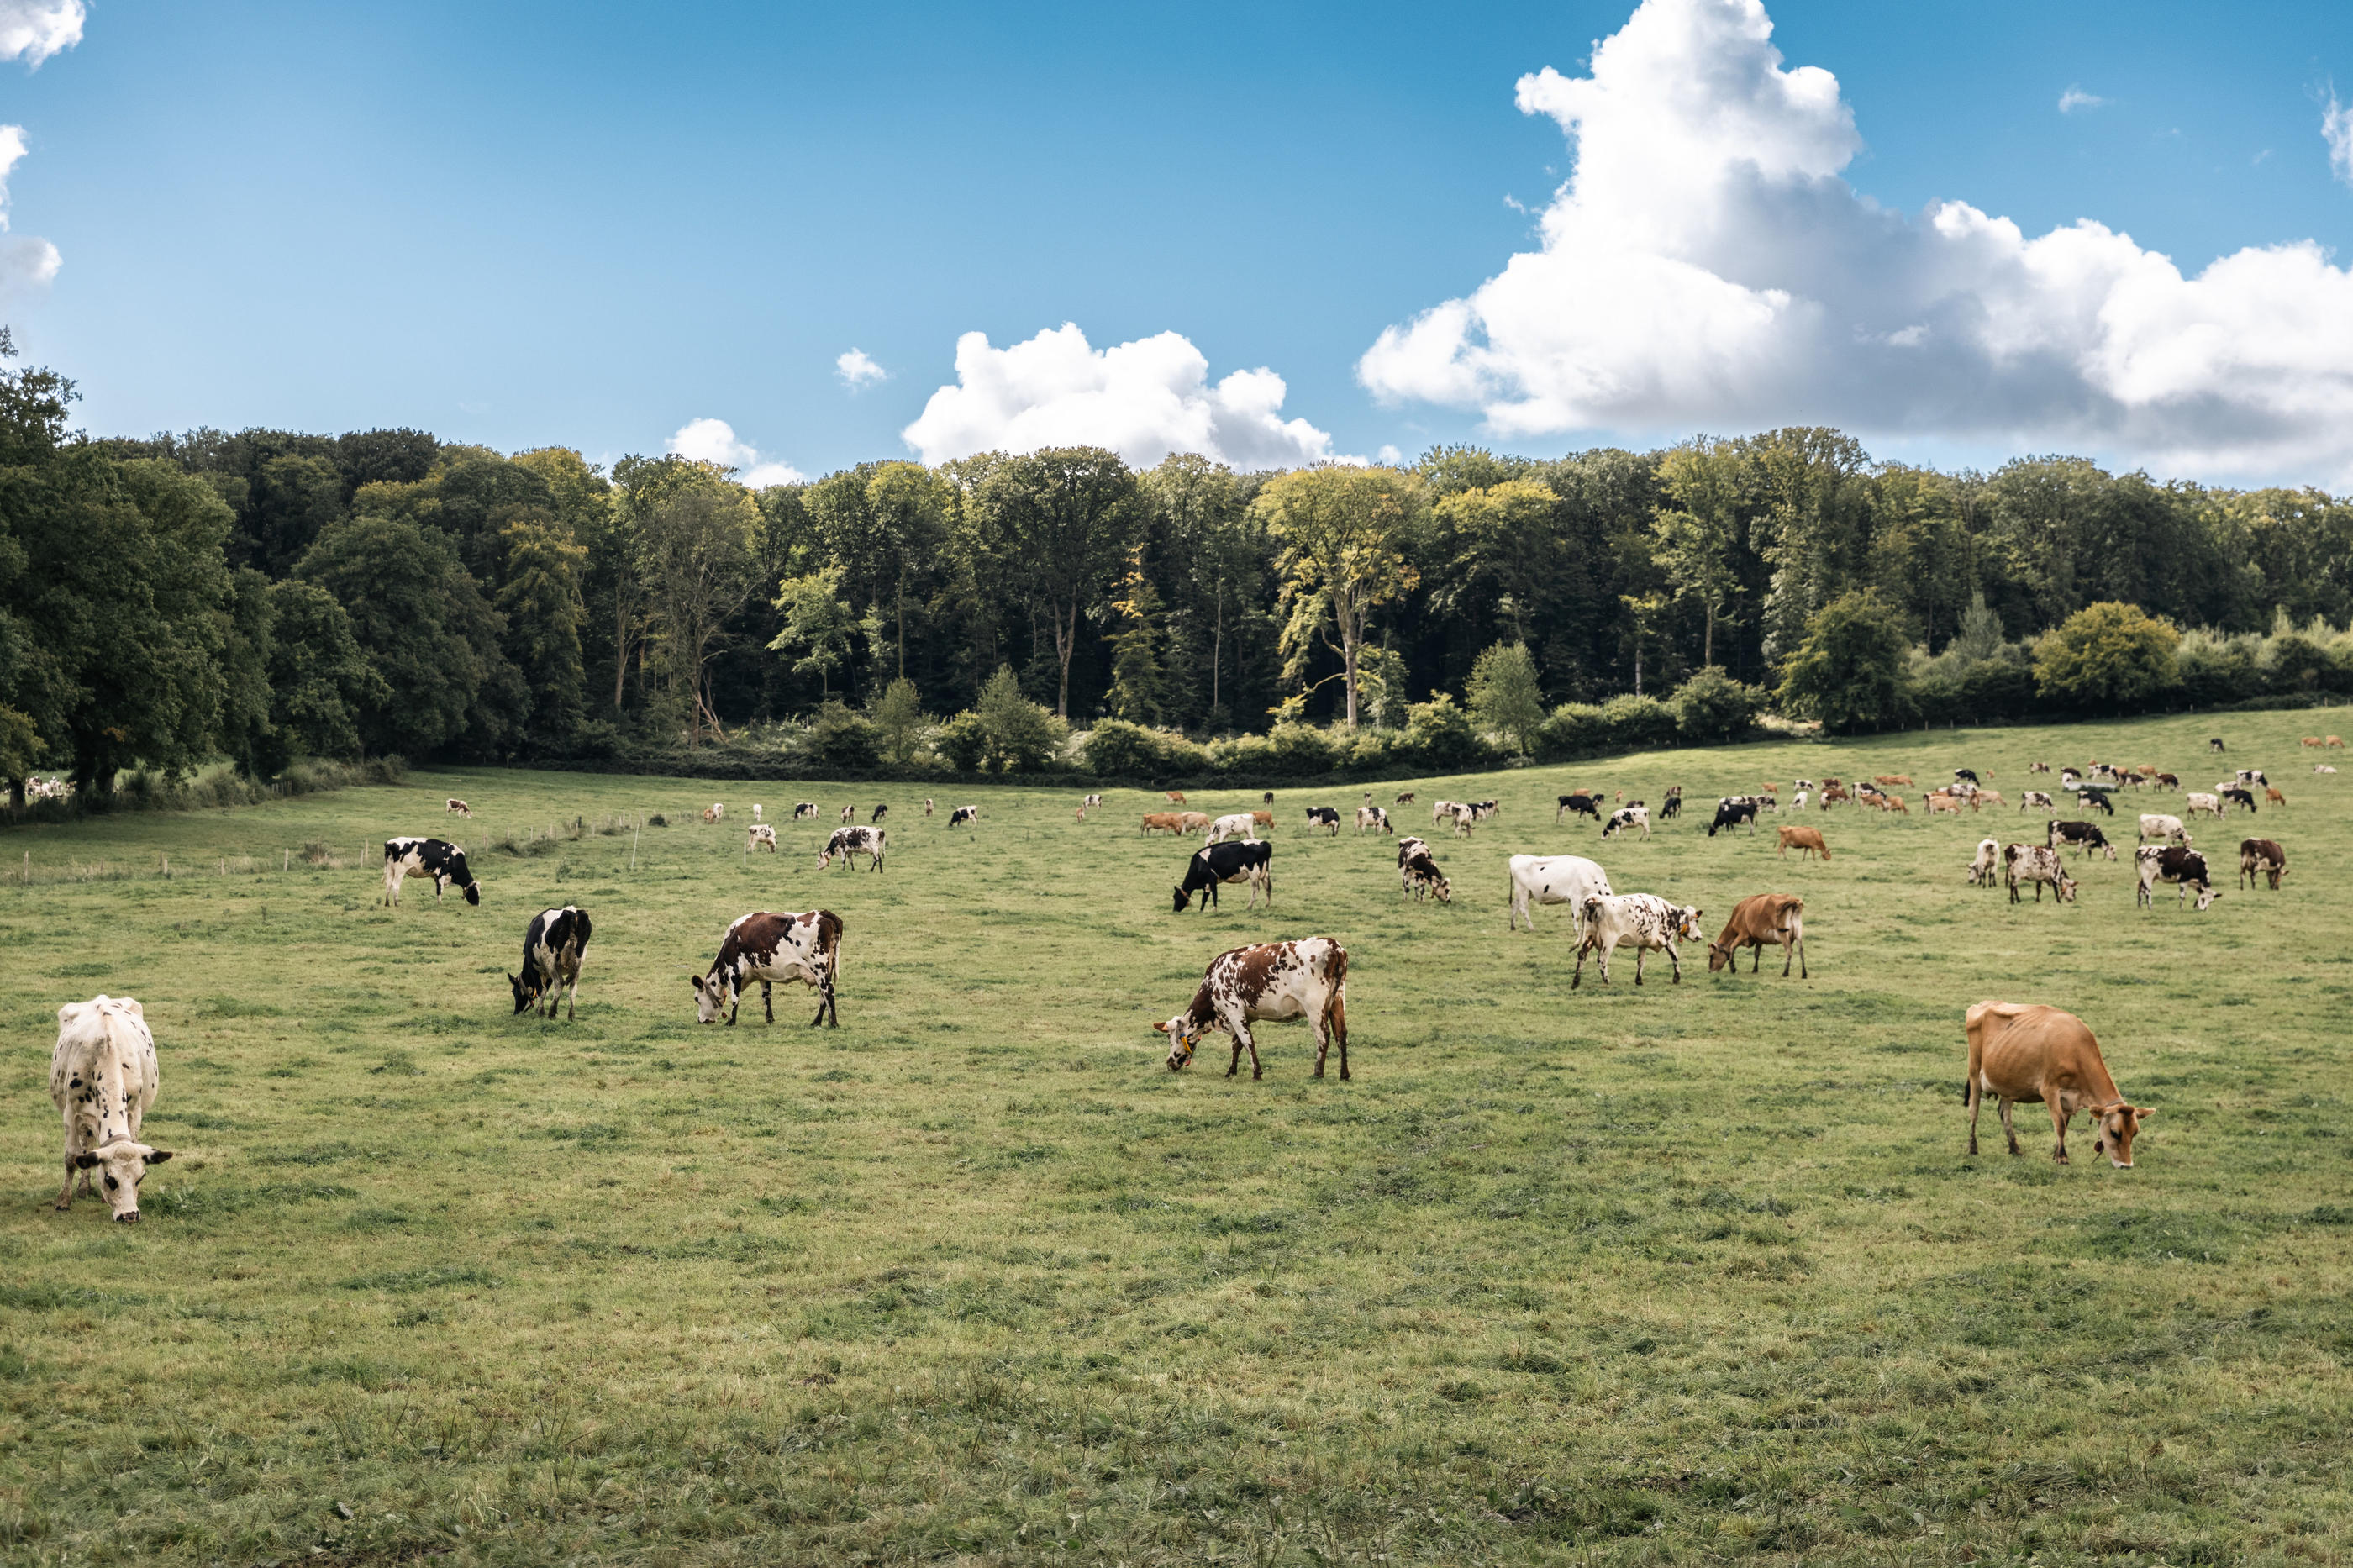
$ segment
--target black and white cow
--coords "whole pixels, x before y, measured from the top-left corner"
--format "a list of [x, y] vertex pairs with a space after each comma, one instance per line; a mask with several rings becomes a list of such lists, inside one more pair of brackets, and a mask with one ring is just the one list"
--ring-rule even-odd
[[2090, 810], [2095, 809], [2105, 815], [2113, 816], [2115, 812], [2106, 790], [2084, 789], [2076, 793], [2076, 800], [2079, 809]]
[[727, 1026], [733, 1026], [742, 992], [754, 980], [760, 984], [766, 1022], [775, 1022], [771, 985], [779, 981], [806, 983], [819, 991], [819, 1004], [809, 1026], [839, 1026], [836, 986], [843, 925], [839, 916], [821, 908], [814, 911], [786, 913], [757, 911], [741, 917], [726, 931], [718, 955], [704, 975], [689, 977], [697, 996], [698, 1021], [706, 1024], [717, 1022], [723, 1011]]
[[1176, 1072], [1189, 1064], [1201, 1039], [1211, 1030], [1227, 1031], [1234, 1044], [1228, 1077], [1235, 1077], [1243, 1049], [1251, 1053], [1254, 1080], [1263, 1077], [1250, 1023], [1304, 1019], [1311, 1023], [1318, 1046], [1314, 1076], [1322, 1079], [1331, 1045], [1340, 1047], [1340, 1079], [1350, 1079], [1344, 993], [1348, 954], [1335, 939], [1317, 937], [1235, 949], [1212, 960], [1187, 1009], [1153, 1027], [1169, 1037], [1168, 1068]]
[[2196, 908], [2201, 912], [2221, 895], [2212, 885], [2206, 860], [2201, 853], [2187, 847], [2152, 845], [2140, 847], [2137, 852], [2137, 889], [2136, 905], [2153, 908], [2155, 885], [2159, 882], [2179, 885], [2180, 892], [2176, 903], [2179, 909], [2194, 888], [2199, 893]]
[[1744, 797], [1737, 799], [1724, 796], [1718, 801], [1714, 820], [1708, 831], [1708, 837], [1715, 837], [1719, 829], [1736, 826], [1745, 822], [1754, 834], [1757, 826], [1757, 804], [1753, 798]]
[[1963, 767], [1953, 769], [1953, 776], [1957, 782], [1965, 782], [1972, 786], [1978, 786], [1981, 783], [1978, 774], [1972, 769]]
[[1442, 903], [1451, 903], [1451, 884], [1440, 870], [1426, 841], [1417, 837], [1406, 837], [1399, 842], [1398, 864], [1401, 879], [1401, 891], [1412, 893], [1418, 900], [1433, 895]]
[[384, 903], [397, 908], [403, 880], [412, 875], [431, 877], [435, 882], [437, 904], [444, 891], [453, 886], [461, 889], [468, 904], [480, 906], [479, 884], [469, 871], [462, 848], [439, 838], [406, 837], [389, 839], [385, 843]]
[[794, 820], [813, 819], [818, 816], [819, 808], [816, 803], [808, 802], [802, 802], [796, 805], [793, 814]]
[[1683, 803], [1682, 787], [1678, 785], [1670, 787], [1665, 795], [1659, 815], [1661, 821], [1675, 818], [1680, 816]]
[[1665, 951], [1671, 961], [1672, 984], [1680, 984], [1680, 961], [1674, 940], [1704, 941], [1698, 907], [1675, 905], [1651, 894], [1630, 894], [1619, 896], [1588, 895], [1585, 900], [1584, 941], [1580, 943], [1577, 967], [1572, 977], [1572, 990], [1578, 988], [1586, 953], [1595, 953], [1603, 984], [1609, 984], [1608, 964], [1618, 945], [1631, 943], [1637, 952], [1635, 984], [1643, 984], [1643, 963], [1649, 951]]
[[2269, 786], [2268, 777], [2261, 768], [2236, 770], [2235, 776], [2237, 784], [2242, 786], [2251, 785]]
[[2232, 787], [2217, 792], [2225, 803], [2242, 806], [2250, 815], [2257, 811], [2256, 802], [2251, 791], [2241, 787]]
[[1499, 802], [1493, 799], [1471, 804], [1472, 819], [1475, 822], [1483, 822], [1493, 819], [1498, 813], [1500, 809]]
[[2055, 804], [2051, 795], [2042, 791], [2028, 790], [2022, 792], [2020, 808], [2021, 812], [2033, 808], [2038, 808], [2055, 811]]
[[1650, 835], [1649, 813], [1644, 803], [1638, 801], [1615, 810], [1601, 831], [1601, 837], [1608, 839], [1625, 830], [1638, 828], [1646, 840]]
[[2086, 858], [2095, 849], [2105, 852], [2111, 862], [2117, 858], [2116, 850], [2097, 826], [2085, 821], [2061, 821], [2054, 818], [2046, 826], [2046, 847], [2056, 849], [2063, 844], [2077, 847]]
[[887, 804], [879, 803], [872, 808], [869, 821], [874, 823], [881, 823], [888, 814], [889, 808]]
[[953, 808], [947, 826], [951, 829], [958, 826], [970, 826], [976, 825], [981, 810], [976, 806], [958, 806]]
[[1369, 830], [1394, 834], [1386, 810], [1378, 805], [1367, 804], [1357, 808], [1356, 823], [1356, 830], [1360, 833]]
[[1262, 888], [1270, 909], [1271, 904], [1271, 858], [1274, 846], [1261, 839], [1212, 844], [1196, 852], [1188, 860], [1183, 883], [1173, 888], [1174, 912], [1181, 912], [1187, 909], [1195, 893], [1200, 894], [1203, 913], [1218, 901], [1218, 884], [1245, 882], [1250, 886], [1250, 908], [1255, 909]]
[[1303, 808], [1309, 829], [1320, 826], [1327, 828], [1331, 837], [1336, 837], [1340, 825], [1340, 817], [1336, 808], [1318, 806]]
[[881, 871], [886, 847], [887, 829], [859, 826], [836, 828], [818, 858], [818, 869], [827, 869], [836, 856], [842, 857], [846, 867], [854, 867], [854, 858], [861, 853], [869, 857], [871, 871]]
[[1600, 797], [1583, 792], [1576, 792], [1558, 795], [1556, 816], [1556, 826], [1564, 813], [1573, 813], [1590, 817], [1597, 821], [1601, 820], [1599, 810]]
[[2222, 738], [2215, 737], [2209, 739], [2210, 752], [2221, 753], [2226, 750]]
[[567, 1021], [572, 1021], [582, 960], [593, 931], [589, 916], [575, 906], [546, 910], [533, 918], [524, 938], [522, 973], [509, 975], [517, 1016], [545, 996], [545, 1018], [553, 1019], [559, 994], [565, 997]]
[[2058, 849], [2014, 843], [2005, 846], [2002, 853], [2010, 903], [2021, 903], [2020, 884], [2030, 883], [2035, 888], [2035, 900], [2040, 903], [2044, 884], [2052, 888], [2057, 903], [2075, 902], [2078, 883], [2065, 872]]

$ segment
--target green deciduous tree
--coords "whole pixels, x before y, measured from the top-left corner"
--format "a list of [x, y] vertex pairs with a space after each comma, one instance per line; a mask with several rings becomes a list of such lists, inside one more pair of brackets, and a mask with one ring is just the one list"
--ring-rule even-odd
[[2180, 637], [2174, 627], [2130, 605], [2110, 602], [2086, 605], [2037, 642], [2032, 664], [2038, 689], [2048, 699], [2087, 707], [2122, 708], [2139, 702], [2166, 689], [2173, 679], [2175, 649]]
[[818, 674], [823, 697], [829, 698], [829, 677], [846, 663], [859, 623], [848, 602], [841, 597], [843, 572], [839, 566], [829, 566], [818, 571], [782, 581], [776, 605], [783, 616], [783, 626], [769, 646], [772, 651], [787, 654], [802, 649], [790, 667], [797, 675]]
[[1111, 700], [1112, 710], [1120, 718], [1138, 724], [1157, 724], [1162, 714], [1163, 679], [1157, 647], [1163, 613], [1159, 592], [1145, 572], [1140, 548], [1131, 558], [1129, 572], [1122, 580], [1112, 608], [1116, 617]]
[[616, 476], [628, 492], [637, 527], [638, 568], [644, 577], [651, 644], [686, 725], [690, 743], [699, 743], [706, 723], [723, 736], [708, 692], [708, 671], [729, 620], [755, 589], [751, 570], [759, 514], [749, 494], [713, 465], [665, 457], [656, 464], [625, 458]]
[[1393, 468], [1335, 466], [1298, 470], [1270, 481], [1252, 505], [1281, 549], [1276, 563], [1282, 581], [1281, 599], [1290, 609], [1282, 641], [1293, 679], [1303, 673], [1313, 647], [1319, 640], [1341, 657], [1347, 726], [1354, 730], [1360, 721], [1357, 663], [1372, 610], [1410, 591], [1419, 578], [1407, 553], [1427, 509], [1424, 489], [1416, 476]]
[[566, 527], [543, 510], [533, 509], [501, 530], [505, 563], [497, 604], [506, 621], [505, 650], [535, 695], [532, 728], [543, 738], [560, 740], [575, 733], [585, 717], [585, 683], [580, 633], [585, 613], [582, 585], [589, 553]]
[[1530, 753], [1534, 736], [1547, 717], [1535, 659], [1524, 643], [1497, 644], [1481, 654], [1465, 691], [1471, 711], [1482, 726], [1505, 736], [1523, 757]]
[[902, 677], [892, 680], [872, 705], [870, 716], [882, 756], [896, 767], [911, 766], [918, 751], [924, 721], [917, 689], [913, 681]]
[[1898, 721], [1905, 711], [1905, 678], [1909, 644], [1898, 612], [1871, 591], [1847, 593], [1815, 614], [1806, 624], [1803, 640], [1784, 662], [1778, 699], [1787, 711], [1817, 719], [1833, 731], [1846, 731]]
[[392, 692], [358, 642], [350, 616], [330, 592], [315, 584], [297, 578], [273, 584], [269, 679], [272, 692], [271, 720], [292, 752], [327, 758], [352, 759], [362, 752], [361, 717], [389, 702]]
[[1068, 721], [1071, 657], [1077, 648], [1079, 618], [1097, 603], [1125, 555], [1141, 523], [1135, 477], [1114, 453], [1096, 447], [1046, 448], [1000, 460], [979, 485], [978, 498], [989, 543], [999, 552], [1010, 587], [1048, 616], [1059, 668], [1057, 715]]

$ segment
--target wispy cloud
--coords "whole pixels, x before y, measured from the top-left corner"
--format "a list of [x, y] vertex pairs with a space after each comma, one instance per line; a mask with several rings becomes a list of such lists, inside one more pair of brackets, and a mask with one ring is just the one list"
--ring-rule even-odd
[[691, 420], [671, 437], [666, 450], [672, 454], [736, 470], [738, 481], [752, 489], [803, 482], [807, 477], [788, 463], [774, 460], [764, 461], [755, 447], [739, 439], [729, 423], [713, 417], [703, 417]]
[[2080, 110], [2094, 109], [2105, 105], [2108, 100], [2104, 98], [2088, 92], [2072, 84], [2059, 98], [2057, 106], [2060, 112], [2065, 114]]
[[[0, 240], [0, 300], [14, 298], [26, 290], [44, 287], [55, 278], [62, 263], [58, 248], [47, 239], [27, 237]], [[15, 165], [26, 155], [26, 148], [22, 127], [0, 124], [0, 235], [9, 228], [7, 181]]]
[[837, 375], [853, 394], [867, 385], [887, 379], [889, 373], [863, 351], [853, 347], [837, 357], [836, 363]]
[[23, 59], [35, 69], [46, 59], [80, 42], [86, 13], [83, 0], [0, 0], [0, 60]]
[[2353, 110], [2340, 104], [2332, 89], [2323, 116], [2321, 132], [2328, 150], [2332, 171], [2340, 181], [2353, 185]]

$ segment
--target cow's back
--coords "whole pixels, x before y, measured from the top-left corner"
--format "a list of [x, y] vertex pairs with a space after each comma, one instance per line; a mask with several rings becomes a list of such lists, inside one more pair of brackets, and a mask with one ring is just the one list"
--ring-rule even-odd
[[69, 1004], [58, 1009], [59, 1033], [53, 1055], [50, 1086], [54, 1102], [91, 1133], [136, 1135], [133, 1110], [142, 1117], [153, 1102], [160, 1086], [160, 1072], [151, 1032], [143, 1022], [143, 1011], [134, 999], [101, 995], [88, 1002]]
[[2002, 1099], [2040, 1102], [2057, 1088], [2073, 1086], [2114, 1095], [2114, 1091], [2092, 1031], [2075, 1016], [2049, 1005], [1985, 1002], [1969, 1006], [1964, 1017], [1970, 1050], [1970, 1079]]

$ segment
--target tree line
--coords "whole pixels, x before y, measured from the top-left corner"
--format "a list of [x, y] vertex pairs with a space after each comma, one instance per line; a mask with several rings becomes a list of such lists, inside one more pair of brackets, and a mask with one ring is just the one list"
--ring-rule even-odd
[[222, 754], [269, 778], [295, 755], [576, 761], [739, 742], [782, 728], [807, 738], [819, 760], [1046, 766], [1065, 726], [1099, 730], [1107, 758], [1178, 767], [1215, 736], [1289, 733], [1292, 754], [1337, 752], [1296, 733], [1404, 734], [1430, 704], [1462, 693], [1467, 719], [1424, 711], [1422, 731], [1541, 754], [1657, 730], [1736, 728], [1767, 700], [1840, 727], [2217, 700], [2353, 688], [2353, 662], [2329, 628], [2353, 622], [2353, 506], [2316, 489], [2235, 490], [2108, 473], [2081, 458], [2020, 458], [1988, 475], [1874, 462], [1852, 437], [1796, 427], [1641, 453], [1599, 448], [1552, 460], [1435, 448], [1409, 466], [1241, 473], [1182, 454], [1140, 471], [1094, 447], [860, 464], [821, 479], [752, 491], [728, 470], [676, 456], [628, 457], [606, 470], [561, 447], [507, 454], [415, 431], [213, 431], [94, 439], [69, 429], [73, 386], [55, 372], [0, 363], [0, 772], [18, 788], [37, 768], [106, 791], [126, 766], [181, 771]]

